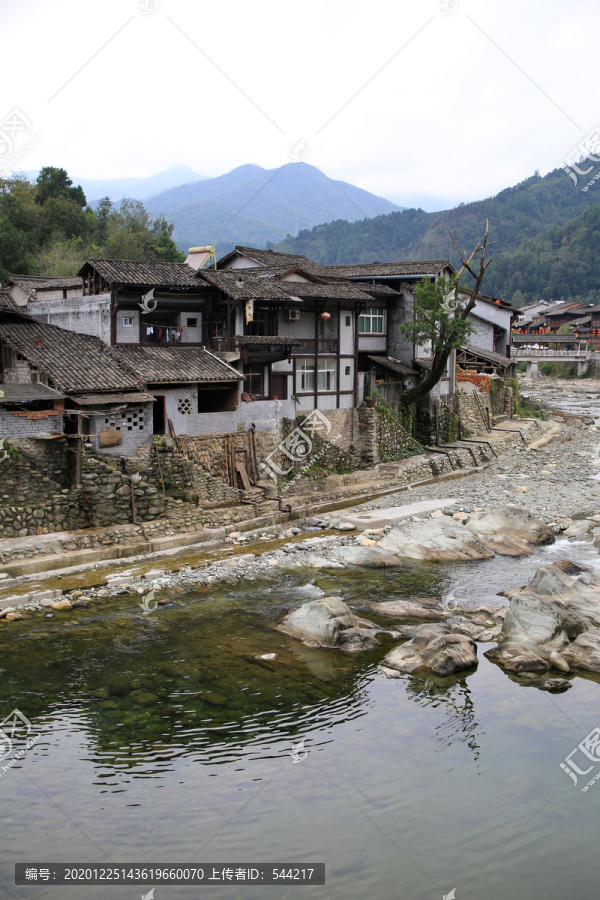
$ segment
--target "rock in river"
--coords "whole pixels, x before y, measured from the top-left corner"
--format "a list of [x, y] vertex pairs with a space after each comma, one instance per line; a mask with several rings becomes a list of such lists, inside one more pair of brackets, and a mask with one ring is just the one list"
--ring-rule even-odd
[[343, 546], [332, 549], [332, 554], [335, 559], [347, 565], [351, 565], [362, 566], [372, 568], [384, 568], [401, 566], [402, 562], [399, 557], [382, 549], [378, 546]]
[[498, 535], [512, 535], [518, 537], [527, 542], [536, 544], [553, 542], [554, 537], [551, 529], [542, 519], [521, 508], [506, 506], [493, 511], [473, 513], [466, 527], [481, 538]]
[[337, 648], [348, 652], [371, 649], [379, 644], [374, 634], [386, 631], [368, 620], [357, 617], [343, 601], [335, 597], [325, 597], [308, 603], [289, 613], [278, 627], [282, 631], [311, 645], [329, 648]]
[[375, 602], [371, 602], [370, 605], [375, 612], [396, 618], [416, 619], [420, 619], [424, 621], [440, 621], [450, 617], [454, 614], [442, 609], [426, 608], [415, 602], [400, 600], [392, 600], [394, 601]]
[[505, 592], [510, 602], [497, 647], [486, 652], [486, 656], [512, 672], [543, 672], [553, 668], [567, 672], [573, 667], [600, 673], [600, 575], [595, 572], [585, 572], [576, 579], [563, 572], [564, 564], [561, 560], [561, 566], [547, 565], [539, 567], [529, 585]]
[[390, 531], [378, 544], [378, 548], [390, 551], [400, 557], [428, 561], [458, 561], [489, 558], [494, 554], [485, 547], [479, 537], [463, 525], [444, 515], [440, 518], [400, 524], [394, 527]]
[[423, 625], [418, 630], [414, 638], [389, 652], [379, 665], [388, 677], [398, 677], [403, 673], [413, 673], [423, 668], [442, 676], [452, 675], [457, 672], [475, 667], [478, 665], [476, 643], [466, 635], [450, 633], [447, 625]]

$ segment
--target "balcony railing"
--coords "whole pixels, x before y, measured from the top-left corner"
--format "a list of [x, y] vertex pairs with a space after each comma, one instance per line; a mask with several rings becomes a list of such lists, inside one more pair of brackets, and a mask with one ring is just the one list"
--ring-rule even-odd
[[295, 348], [295, 353], [300, 353], [315, 354], [315, 345], [317, 345], [318, 353], [321, 354], [333, 354], [337, 353], [338, 347], [338, 339], [319, 339], [317, 341], [313, 340], [304, 340], [301, 346]]
[[212, 337], [209, 345], [211, 350], [219, 352], [233, 352], [237, 350], [236, 341], [234, 337]]

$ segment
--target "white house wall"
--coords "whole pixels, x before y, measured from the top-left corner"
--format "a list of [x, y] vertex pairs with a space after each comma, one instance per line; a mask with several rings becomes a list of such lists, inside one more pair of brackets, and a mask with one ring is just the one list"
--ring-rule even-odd
[[[340, 354], [354, 354], [354, 315], [353, 311], [346, 309], [340, 309]], [[348, 316], [350, 320], [349, 326], [346, 323]]]
[[78, 296], [68, 299], [59, 298], [55, 299], [31, 299], [27, 304], [27, 313], [38, 321], [54, 325], [78, 333], [97, 337], [106, 343], [110, 344], [110, 293], [92, 296]]
[[[102, 455], [113, 456], [135, 456], [139, 447], [151, 442], [153, 434], [153, 416], [152, 403], [130, 405], [124, 410], [117, 412], [107, 411], [98, 415], [90, 416], [90, 432], [93, 448]], [[110, 447], [100, 447], [99, 433], [106, 430], [121, 432], [121, 444]]]
[[467, 339], [467, 343], [485, 350], [494, 351], [494, 325], [490, 322], [482, 322], [479, 318], [469, 317], [469, 320], [474, 327], [475, 331], [470, 334]]
[[185, 391], [164, 392], [167, 414], [171, 418], [177, 435], [193, 435], [235, 432], [240, 424], [244, 425], [245, 430], [249, 430], [254, 423], [258, 432], [276, 431], [283, 417], [294, 419], [296, 415], [295, 404], [293, 400], [241, 402], [236, 410], [230, 411], [183, 415], [176, 412], [172, 415], [169, 411], [176, 410], [175, 398], [185, 396]]

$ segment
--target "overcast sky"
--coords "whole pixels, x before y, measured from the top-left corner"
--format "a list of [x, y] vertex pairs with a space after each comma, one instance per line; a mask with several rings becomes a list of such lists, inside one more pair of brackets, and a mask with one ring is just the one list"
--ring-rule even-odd
[[596, 91], [597, 61], [592, 48], [600, 23], [599, 0], [386, 0], [324, 0], [199, 3], [192, 0], [25, 0], [2, 2], [2, 92], [0, 121], [16, 109], [26, 120], [3, 164], [31, 144], [10, 168], [37, 169], [44, 165], [64, 166], [72, 177], [104, 178], [152, 174], [175, 164], [185, 164], [203, 175], [217, 176], [247, 162], [273, 169], [297, 157], [320, 167], [330, 177], [342, 179], [401, 203], [427, 195], [443, 199], [445, 206], [489, 196], [539, 170], [543, 174], [562, 164], [569, 153], [600, 123]]

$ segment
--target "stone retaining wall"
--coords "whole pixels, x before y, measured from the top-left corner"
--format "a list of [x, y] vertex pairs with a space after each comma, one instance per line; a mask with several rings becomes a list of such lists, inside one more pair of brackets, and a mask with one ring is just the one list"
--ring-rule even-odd
[[489, 392], [485, 392], [481, 391], [477, 394], [479, 405], [473, 394], [469, 394], [458, 391], [456, 395], [456, 409], [460, 419], [461, 427], [461, 437], [467, 437], [472, 434], [487, 432], [486, 425], [489, 416], [489, 423], [492, 424], [492, 406]]
[[[0, 507], [0, 536], [7, 537], [45, 534], [62, 531], [132, 522], [132, 509], [130, 476], [122, 474], [118, 466], [84, 453], [82, 457], [82, 471], [81, 486], [60, 488], [60, 483], [39, 472], [31, 458], [26, 457], [27, 448], [20, 442], [13, 445], [17, 452], [9, 454], [11, 477], [4, 482], [12, 491], [3, 495]], [[158, 517], [164, 513], [165, 505], [156, 488], [139, 477], [133, 484], [133, 497], [137, 518], [141, 521]], [[58, 466], [54, 470], [55, 477], [63, 479], [66, 473], [64, 467]], [[69, 452], [65, 442], [62, 448]]]

